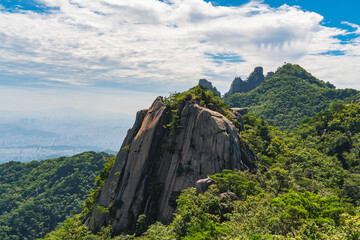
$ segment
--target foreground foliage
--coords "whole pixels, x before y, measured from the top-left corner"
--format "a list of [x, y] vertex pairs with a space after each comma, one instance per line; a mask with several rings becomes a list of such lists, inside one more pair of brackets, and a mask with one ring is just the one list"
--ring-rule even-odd
[[351, 89], [342, 89], [338, 90], [332, 85], [317, 79], [298, 65], [286, 64], [277, 70], [275, 74], [264, 82], [257, 88], [247, 93], [239, 93], [229, 96], [224, 99], [227, 104], [232, 107], [245, 107], [249, 108], [249, 112], [264, 119], [274, 126], [278, 126], [283, 129], [292, 129], [299, 126], [304, 119], [312, 116], [328, 107], [333, 102], [341, 100], [346, 100], [358, 94], [357, 90]]
[[267, 122], [253, 115], [244, 116], [244, 131], [240, 133], [240, 137], [249, 144], [255, 153], [259, 156], [259, 169], [252, 171], [225, 170], [221, 173], [210, 176], [215, 182], [205, 193], [197, 194], [194, 188], [184, 189], [177, 200], [177, 208], [172, 222], [168, 226], [158, 222], [149, 226], [146, 223], [146, 216], [141, 215], [138, 219], [137, 230], [133, 235], [111, 236], [111, 226], [103, 229], [96, 235], [89, 232], [78, 217], [67, 220], [62, 226], [48, 235], [45, 239], [214, 239], [334, 239], [351, 240], [360, 239], [360, 174], [359, 170], [360, 162], [360, 107], [359, 102], [345, 104], [340, 102], [332, 105], [329, 109], [306, 121], [294, 132], [283, 132], [279, 128], [270, 126]]
[[33, 161], [29, 163], [11, 162], [0, 165], [0, 239], [35, 239], [43, 236], [54, 229], [58, 224], [62, 222], [67, 218], [81, 212], [82, 208], [82, 203], [92, 187], [97, 172], [103, 168], [104, 163], [108, 161], [111, 156], [105, 153], [86, 152], [72, 157], [63, 157], [41, 161]]

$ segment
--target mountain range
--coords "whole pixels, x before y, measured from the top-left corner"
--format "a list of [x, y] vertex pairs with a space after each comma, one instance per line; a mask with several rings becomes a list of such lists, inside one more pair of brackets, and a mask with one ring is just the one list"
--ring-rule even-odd
[[[254, 71], [245, 81], [236, 77], [230, 90], [221, 100], [220, 94], [210, 82], [201, 79], [200, 85], [182, 93], [174, 93], [167, 97], [158, 97], [149, 108], [139, 111], [133, 126], [128, 132], [116, 158], [104, 157], [106, 164], [95, 179], [95, 185], [88, 195], [81, 211], [71, 211], [73, 215], [51, 232], [53, 227], [37, 235], [23, 229], [32, 229], [31, 224], [48, 227], [49, 221], [45, 212], [29, 225], [16, 223], [8, 228], [21, 229], [12, 235], [7, 234], [5, 226], [1, 232], [8, 239], [14, 239], [18, 236], [25, 236], [31, 239], [40, 236], [46, 239], [246, 239], [360, 239], [360, 142], [360, 108], [359, 91], [352, 89], [336, 89], [332, 84], [319, 80], [298, 65], [286, 64], [264, 76], [262, 67], [256, 67]], [[51, 172], [39, 182], [37, 175], [30, 172], [29, 177], [37, 181], [37, 186], [45, 186], [48, 191], [53, 192], [51, 180], [60, 178], [67, 170]], [[64, 184], [55, 188], [64, 196], [75, 194], [84, 194]], [[23, 175], [25, 166], [18, 168], [8, 165], [0, 165], [14, 176]], [[63, 166], [76, 174], [72, 161], [66, 160]], [[23, 196], [32, 199], [47, 195], [35, 188], [35, 197]], [[56, 221], [60, 223], [68, 212], [58, 210], [55, 215], [63, 216]], [[10, 181], [3, 184], [1, 189], [5, 193], [11, 189]], [[88, 153], [75, 159], [83, 159], [96, 153]], [[37, 208], [34, 204], [27, 208], [28, 213]], [[56, 204], [56, 200], [46, 204]], [[0, 222], [6, 222], [4, 218], [0, 218]], [[87, 189], [92, 187], [88, 182]]]

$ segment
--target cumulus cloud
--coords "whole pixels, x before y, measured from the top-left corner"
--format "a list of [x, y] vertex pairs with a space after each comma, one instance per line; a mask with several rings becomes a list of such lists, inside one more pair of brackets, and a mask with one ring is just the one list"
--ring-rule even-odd
[[[204, 77], [211, 80], [224, 91], [228, 89], [234, 76], [248, 74], [255, 66], [262, 65], [267, 71], [274, 70], [285, 61], [301, 64], [315, 75], [340, 87], [349, 87], [360, 88], [355, 70], [359, 68], [359, 41], [344, 43], [337, 37], [350, 34], [347, 30], [322, 26], [323, 17], [315, 12], [305, 11], [298, 7], [284, 5], [278, 8], [273, 8], [258, 1], [253, 1], [245, 5], [237, 7], [214, 6], [201, 0], [169, 0], [165, 1], [151, 0], [77, 0], [37, 0], [52, 10], [42, 13], [28, 11], [10, 12], [0, 11], [0, 74], [4, 76], [21, 76], [21, 80], [15, 78], [11, 81], [22, 81], [29, 84], [65, 84], [75, 86], [100, 86], [105, 83], [130, 86], [144, 84], [158, 86], [165, 89], [195, 85], [195, 80]], [[236, 56], [244, 61], [221, 61], [213, 56]], [[339, 50], [345, 54], [335, 56], [327, 53]], [[352, 25], [356, 29], [352, 34], [359, 34], [358, 26]], [[347, 82], [342, 81], [345, 76]]]

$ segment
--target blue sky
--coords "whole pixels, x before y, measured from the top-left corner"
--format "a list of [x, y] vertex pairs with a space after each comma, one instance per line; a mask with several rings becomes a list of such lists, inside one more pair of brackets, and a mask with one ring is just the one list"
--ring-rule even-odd
[[135, 113], [138, 109], [148, 107], [156, 95], [165, 95], [170, 92], [186, 90], [196, 84], [198, 79], [207, 78], [223, 93], [228, 90], [233, 79], [238, 76], [245, 78], [257, 66], [263, 66], [265, 71], [273, 71], [285, 62], [298, 63], [318, 78], [334, 83], [339, 88], [360, 88], [360, 18], [357, 12], [360, 7], [360, 1], [308, 0], [223, 1], [183, 0], [91, 0], [0, 0], [0, 110], [17, 111], [71, 107], [83, 110], [125, 113]]
[[[285, 4], [293, 6], [296, 5], [300, 6], [303, 10], [316, 12], [324, 16], [324, 24], [330, 26], [343, 27], [341, 24], [342, 21], [347, 21], [360, 24], [360, 18], [358, 12], [360, 8], [360, 1], [354, 0], [347, 0], [343, 1], [335, 0], [286, 0], [288, 1], [280, 0], [264, 0], [263, 3], [268, 4], [273, 7], [279, 7]], [[237, 0], [233, 1], [223, 0], [219, 0], [217, 1], [207, 1], [213, 3], [214, 5], [223, 6], [240, 6], [244, 4], [251, 2], [247, 0]]]
[[54, 9], [55, 8], [50, 8], [46, 5], [39, 1], [39, 2], [31, 0], [2, 0], [1, 3], [2, 5], [5, 9], [5, 11], [12, 12], [17, 12], [22, 10], [26, 10], [35, 11], [41, 13], [47, 12], [50, 10]]

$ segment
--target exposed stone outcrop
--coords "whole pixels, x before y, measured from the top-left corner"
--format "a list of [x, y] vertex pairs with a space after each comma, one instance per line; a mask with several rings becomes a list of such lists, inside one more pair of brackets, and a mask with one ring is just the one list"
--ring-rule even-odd
[[209, 178], [204, 178], [206, 179], [201, 179], [197, 181], [196, 180], [195, 186], [197, 194], [198, 193], [203, 193], [208, 189], [210, 185], [214, 184], [216, 182], [213, 179]]
[[220, 194], [220, 198], [224, 201], [225, 199], [225, 201], [227, 200], [232, 201], [239, 200], [239, 199], [236, 195], [235, 193], [228, 191]]
[[217, 93], [217, 96], [221, 97], [221, 93], [216, 89], [217, 88], [213, 86], [211, 82], [205, 79], [200, 79], [198, 85], [201, 85], [205, 87], [209, 90], [213, 91], [216, 95]]
[[[143, 213], [150, 219], [170, 222], [175, 207], [172, 203], [182, 189], [194, 186], [197, 180], [205, 178], [209, 175], [219, 172], [224, 169], [232, 169], [236, 168], [242, 170], [255, 168], [257, 158], [245, 142], [241, 142], [235, 125], [222, 114], [188, 101], [181, 103], [177, 110], [178, 120], [178, 125], [175, 130], [165, 126], [173, 119], [173, 112], [164, 105], [160, 96], [154, 102], [150, 108], [138, 112], [134, 126], [129, 130], [96, 204], [102, 206], [95, 209], [85, 223], [97, 232], [103, 226], [112, 225], [117, 234], [134, 228], [138, 216]], [[232, 112], [236, 117], [241, 117], [238, 113]], [[102, 209], [108, 209], [108, 211], [99, 212]]]
[[235, 78], [231, 85], [229, 92], [226, 93], [225, 96], [229, 96], [238, 93], [248, 92], [254, 89], [259, 86], [263, 81], [264, 83], [265, 78], [263, 74], [263, 68], [261, 67], [256, 67], [252, 73], [250, 75], [245, 81], [240, 78], [242, 77], [239, 77]]

